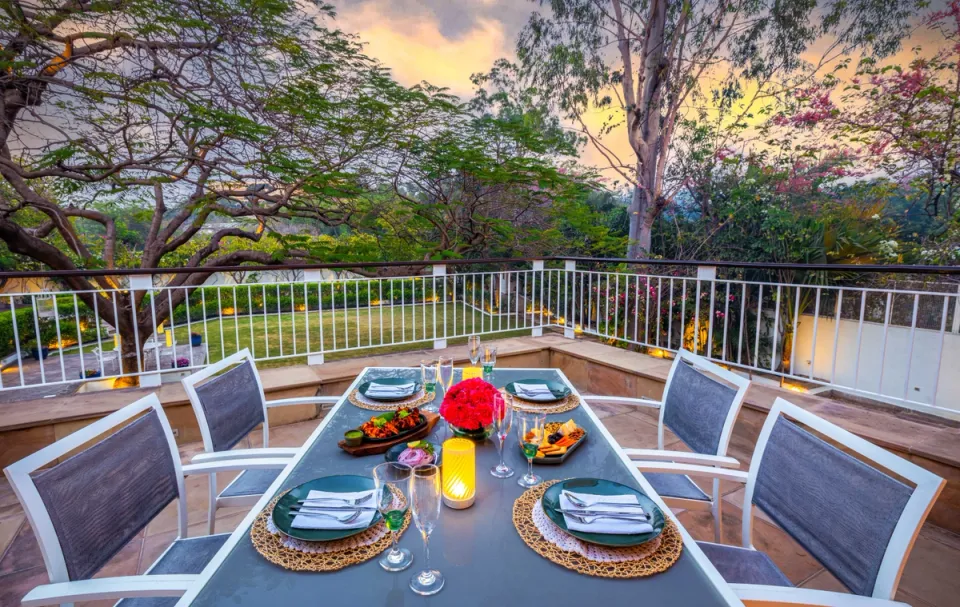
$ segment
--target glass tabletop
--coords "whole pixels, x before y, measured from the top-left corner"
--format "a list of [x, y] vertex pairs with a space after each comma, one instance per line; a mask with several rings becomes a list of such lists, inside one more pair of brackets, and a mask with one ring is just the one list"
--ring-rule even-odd
[[[497, 449], [490, 440], [477, 446], [477, 495], [475, 505], [464, 510], [443, 509], [438, 528], [431, 537], [431, 564], [446, 576], [446, 587], [434, 597], [420, 597], [408, 590], [407, 581], [423, 557], [421, 541], [413, 527], [404, 534], [399, 543], [413, 552], [416, 563], [407, 572], [389, 573], [382, 570], [375, 559], [331, 573], [297, 573], [268, 563], [255, 550], [248, 539], [249, 525], [242, 525], [224, 548], [225, 556], [219, 564], [215, 561], [202, 576], [202, 587], [195, 597], [186, 594], [179, 604], [248, 606], [298, 606], [312, 604], [323, 597], [323, 603], [355, 605], [414, 605], [449, 606], [541, 604], [590, 605], [599, 597], [608, 605], [710, 606], [740, 604], [728, 589], [721, 591], [687, 549], [676, 564], [666, 572], [646, 578], [627, 580], [608, 579], [576, 574], [541, 557], [525, 545], [512, 524], [512, 504], [523, 491], [514, 478], [500, 480], [485, 472], [497, 462]], [[352, 457], [336, 446], [345, 431], [365, 421], [372, 413], [342, 400], [328, 416], [321, 429], [301, 450], [302, 457], [281, 481], [282, 491], [314, 478], [334, 474], [369, 474], [384, 456]], [[561, 466], [536, 466], [536, 472], [546, 480], [579, 477], [598, 477], [642, 488], [598, 426], [594, 416], [584, 405], [572, 411], [548, 416], [549, 422], [572, 419], [587, 431], [591, 438]], [[553, 369], [496, 369], [491, 381], [499, 387], [525, 378], [561, 381], [575, 390], [561, 373]], [[419, 377], [419, 368], [368, 368], [349, 388], [380, 377]], [[509, 437], [504, 450], [507, 464], [520, 471], [526, 465], [514, 436]], [[440, 442], [450, 435], [445, 423], [439, 423], [430, 438]]]

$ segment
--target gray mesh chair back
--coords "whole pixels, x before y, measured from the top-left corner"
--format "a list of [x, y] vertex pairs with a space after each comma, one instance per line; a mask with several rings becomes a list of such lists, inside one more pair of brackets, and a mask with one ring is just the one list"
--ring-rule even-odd
[[678, 360], [675, 366], [669, 389], [663, 400], [663, 423], [681, 439], [693, 451], [704, 454], [717, 454], [723, 433], [723, 429], [738, 392], [737, 390], [702, 373], [684, 360]]
[[256, 427], [264, 422], [264, 409], [263, 398], [254, 366], [248, 359], [218, 376], [210, 378], [194, 388], [197, 394], [209, 432], [213, 451], [223, 451], [231, 449]]
[[150, 409], [146, 414], [87, 449], [52, 467], [32, 473], [31, 477], [47, 511], [58, 538], [69, 577], [73, 580], [89, 579], [164, 508], [179, 496], [178, 475], [173, 463], [169, 444], [157, 412]]
[[784, 417], [779, 417], [772, 428], [757, 472], [752, 501], [800, 544], [853, 593], [871, 597], [891, 537], [914, 490], [898, 480], [848, 454]]

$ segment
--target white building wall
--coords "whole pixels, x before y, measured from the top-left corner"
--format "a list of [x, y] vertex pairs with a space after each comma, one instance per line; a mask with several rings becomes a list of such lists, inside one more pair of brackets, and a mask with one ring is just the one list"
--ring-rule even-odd
[[812, 350], [814, 317], [810, 315], [802, 315], [798, 324], [795, 355], [796, 372], [800, 375], [808, 375], [813, 362], [813, 378], [840, 386], [902, 400], [906, 384], [906, 400], [915, 405], [932, 405], [960, 413], [960, 334], [950, 332], [950, 326], [942, 337], [942, 356], [940, 332], [926, 329], [916, 329], [910, 359], [910, 327], [892, 326], [888, 328], [885, 348], [883, 324], [864, 322], [859, 350], [859, 361], [857, 355], [858, 321], [841, 319], [836, 354], [834, 358], [835, 319], [821, 317], [817, 323], [817, 347]]

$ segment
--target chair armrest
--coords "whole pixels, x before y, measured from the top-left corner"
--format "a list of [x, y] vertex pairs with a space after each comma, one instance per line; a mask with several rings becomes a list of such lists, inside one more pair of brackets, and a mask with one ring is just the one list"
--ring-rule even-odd
[[338, 396], [325, 396], [303, 397], [290, 398], [271, 400], [266, 401], [266, 405], [269, 409], [270, 407], [313, 404], [335, 404], [340, 401], [342, 395]]
[[688, 464], [682, 464], [667, 462], [637, 462], [632, 462], [637, 469], [642, 472], [671, 473], [698, 476], [703, 476], [736, 482], [746, 483], [749, 475], [745, 472], [714, 467]]
[[662, 405], [662, 401], [656, 401], [651, 399], [613, 396], [599, 396], [591, 395], [589, 396], [581, 396], [582, 399], [588, 402], [609, 402], [629, 405], [634, 406], [653, 408], [659, 409]]
[[244, 459], [185, 464], [182, 468], [184, 475], [213, 473], [238, 470], [259, 469], [283, 469], [293, 460], [290, 458], [248, 458]]
[[663, 461], [679, 463], [685, 463], [718, 466], [728, 468], [740, 468], [740, 462], [734, 458], [725, 456], [721, 456], [675, 451], [648, 449], [634, 449], [623, 449], [623, 452], [629, 457], [649, 461]]
[[196, 455], [191, 459], [191, 463], [195, 464], [253, 458], [275, 458], [294, 457], [299, 453], [299, 448], [255, 448], [253, 449], [241, 449], [209, 453], [201, 453]]
[[741, 584], [730, 584], [731, 588], [747, 607], [752, 605], [767, 607], [773, 605], [800, 605], [814, 607], [910, 607], [908, 604], [896, 601], [837, 592], [800, 588]]
[[25, 607], [31, 607], [107, 599], [118, 599], [136, 597], [180, 597], [199, 579], [198, 575], [140, 575], [132, 576], [92, 579], [39, 585], [31, 590], [22, 600], [21, 604]]

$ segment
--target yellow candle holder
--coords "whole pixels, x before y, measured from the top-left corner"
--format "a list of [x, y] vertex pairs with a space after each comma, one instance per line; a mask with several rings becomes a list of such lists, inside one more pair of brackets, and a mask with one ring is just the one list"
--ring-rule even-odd
[[173, 343], [172, 338], [172, 330], [167, 328], [164, 332], [165, 336], [165, 344], [167, 348], [172, 347]]
[[442, 498], [445, 505], [454, 509], [465, 509], [474, 504], [476, 493], [476, 476], [475, 443], [469, 439], [461, 438], [451, 438], [444, 442], [442, 448], [442, 481], [443, 485]]

